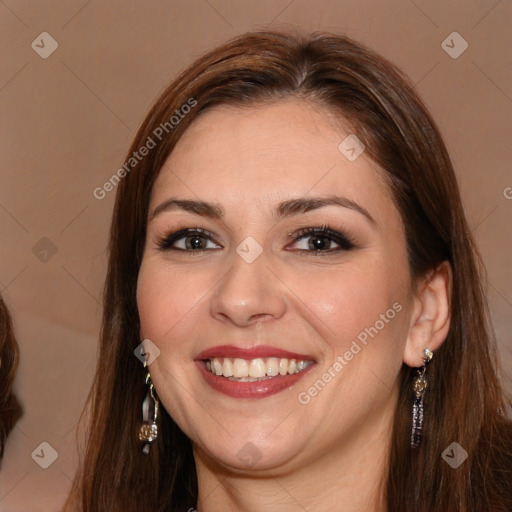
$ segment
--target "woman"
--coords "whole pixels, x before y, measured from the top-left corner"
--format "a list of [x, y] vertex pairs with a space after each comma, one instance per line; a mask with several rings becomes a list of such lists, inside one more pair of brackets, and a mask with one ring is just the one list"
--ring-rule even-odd
[[388, 61], [345, 37], [329, 34], [298, 35], [264, 32], [244, 34], [202, 57], [180, 75], [159, 98], [141, 126], [117, 180], [118, 192], [111, 229], [109, 266], [104, 298], [105, 307], [97, 375], [91, 397], [91, 421], [86, 456], [73, 491], [75, 507], [85, 511], [349, 510], [388, 511], [506, 511], [512, 508], [509, 486], [512, 455], [512, 431], [497, 374], [496, 352], [482, 284], [483, 272], [464, 215], [452, 165], [435, 124], [407, 80]]
[[6, 305], [0, 295], [0, 459], [3, 455], [7, 436], [13, 427], [18, 417], [20, 412], [18, 404], [12, 392], [13, 383], [18, 363], [19, 349], [13, 331], [12, 321]]

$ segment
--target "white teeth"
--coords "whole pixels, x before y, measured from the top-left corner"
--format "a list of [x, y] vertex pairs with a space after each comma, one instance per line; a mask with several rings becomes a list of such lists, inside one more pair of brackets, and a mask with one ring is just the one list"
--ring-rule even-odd
[[233, 377], [241, 378], [250, 376], [249, 375], [249, 367], [247, 361], [243, 359], [236, 358], [235, 360], [234, 358], [233, 369]]
[[298, 373], [306, 368], [306, 362], [304, 361], [300, 361], [297, 363], [297, 367]]
[[260, 378], [266, 375], [266, 365], [263, 359], [259, 358], [257, 359], [251, 360], [250, 364], [249, 365], [249, 377], [256, 378]]
[[279, 373], [280, 375], [284, 375], [288, 372], [288, 368], [289, 362], [287, 359], [280, 359], [279, 364]]
[[266, 368], [266, 372], [267, 376], [276, 376], [279, 372], [279, 360], [276, 358], [269, 358], [268, 360], [267, 358]]
[[216, 375], [222, 375], [222, 366], [219, 360], [217, 359], [213, 359], [212, 364], [213, 362], [213, 373]]
[[283, 376], [301, 372], [314, 362], [310, 360], [299, 360], [282, 358], [270, 357], [268, 358], [257, 358], [250, 360], [246, 360], [239, 358], [215, 358], [206, 361], [206, 369], [215, 375], [222, 376], [234, 380], [239, 380], [249, 382], [270, 378], [279, 375]]
[[231, 360], [227, 358], [225, 358], [223, 364], [223, 368], [222, 375], [225, 377], [229, 377], [233, 376], [233, 364]]

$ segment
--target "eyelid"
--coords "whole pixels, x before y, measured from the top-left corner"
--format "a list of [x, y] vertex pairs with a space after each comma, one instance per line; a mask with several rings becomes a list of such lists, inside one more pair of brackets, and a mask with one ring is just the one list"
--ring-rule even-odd
[[192, 236], [196, 234], [199, 234], [204, 236], [217, 245], [221, 245], [217, 239], [217, 236], [204, 228], [196, 227], [176, 227], [162, 236], [156, 236], [156, 245], [158, 250], [165, 251], [169, 251], [171, 250], [179, 252], [201, 252], [205, 250], [219, 250], [217, 249], [201, 249], [197, 250], [181, 249], [171, 246], [176, 242], [188, 236]]
[[349, 236], [342, 231], [331, 229], [328, 224], [324, 223], [321, 227], [310, 227], [302, 228], [294, 232], [287, 233], [289, 237], [294, 237], [293, 243], [296, 243], [305, 238], [312, 237], [316, 235], [328, 239], [336, 243], [341, 247], [323, 251], [315, 251], [313, 250], [309, 251], [302, 249], [297, 249], [298, 251], [314, 253], [318, 253], [323, 252], [327, 253], [331, 252], [335, 252], [339, 250], [343, 250], [347, 251], [353, 249], [357, 246], [357, 242], [350, 236]]
[[[348, 235], [343, 231], [331, 229], [326, 222], [321, 226], [314, 226], [304, 227], [288, 233], [288, 237], [294, 237], [292, 244], [296, 243], [305, 238], [315, 236], [320, 236], [328, 239], [336, 243], [340, 247], [324, 250], [319, 250], [295, 249], [297, 251], [305, 253], [330, 253], [344, 250], [345, 251], [351, 250], [357, 246], [357, 242], [353, 237]], [[172, 247], [176, 242], [188, 236], [192, 236], [196, 234], [202, 235], [214, 244], [222, 246], [217, 235], [201, 227], [181, 227], [177, 226], [162, 236], [157, 236], [156, 243], [157, 249], [163, 251], [173, 251], [185, 253], [200, 253], [205, 251], [218, 250], [220, 248], [191, 249], [187, 249]]]

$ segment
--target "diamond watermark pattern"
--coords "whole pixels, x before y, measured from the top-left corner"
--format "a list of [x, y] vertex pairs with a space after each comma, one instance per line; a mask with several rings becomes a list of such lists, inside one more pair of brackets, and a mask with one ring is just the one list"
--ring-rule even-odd
[[51, 56], [58, 47], [59, 46], [56, 40], [47, 32], [42, 32], [32, 41], [31, 46], [32, 48], [41, 58], [46, 59]]
[[41, 262], [46, 263], [57, 253], [57, 247], [48, 237], [43, 237], [32, 247], [32, 252]]
[[461, 445], [456, 442], [452, 442], [442, 453], [442, 458], [454, 469], [458, 468], [467, 458], [468, 454]]
[[248, 468], [253, 466], [263, 457], [260, 451], [252, 442], [248, 442], [241, 448], [237, 454], [238, 459]]
[[456, 59], [464, 53], [468, 47], [468, 43], [459, 33], [454, 31], [440, 44], [442, 48], [452, 59]]
[[251, 263], [255, 261], [259, 257], [263, 251], [263, 249], [257, 241], [253, 237], [249, 236], [240, 243], [236, 249], [236, 251], [242, 258], [247, 263]]
[[359, 139], [355, 134], [350, 134], [339, 144], [338, 148], [341, 153], [350, 161], [354, 161], [365, 151], [365, 146]]
[[58, 457], [58, 453], [48, 442], [43, 442], [32, 452], [31, 457], [41, 468], [46, 469], [52, 465]]
[[152, 364], [155, 359], [159, 357], [160, 351], [158, 347], [149, 339], [145, 339], [142, 343], [138, 345], [134, 351], [134, 355], [143, 363], [146, 362], [148, 366]]

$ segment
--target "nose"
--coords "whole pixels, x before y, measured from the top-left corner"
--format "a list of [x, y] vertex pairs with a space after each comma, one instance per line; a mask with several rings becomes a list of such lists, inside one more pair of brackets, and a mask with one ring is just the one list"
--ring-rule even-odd
[[216, 318], [224, 322], [228, 321], [239, 327], [246, 327], [252, 324], [282, 317], [286, 310], [286, 292], [282, 283], [269, 268], [269, 261], [264, 252], [254, 261], [249, 263], [236, 253], [233, 254], [232, 265], [230, 269], [222, 279], [211, 297], [211, 314]]

